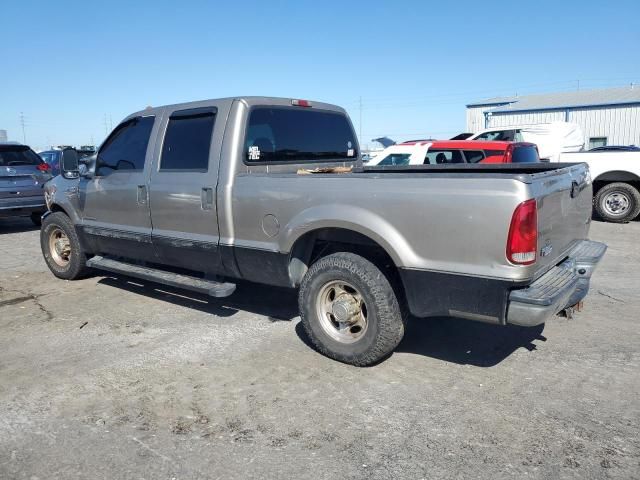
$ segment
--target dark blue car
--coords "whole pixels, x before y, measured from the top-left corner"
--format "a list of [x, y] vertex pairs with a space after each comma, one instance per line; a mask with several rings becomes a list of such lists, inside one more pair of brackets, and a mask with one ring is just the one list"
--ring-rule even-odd
[[54, 177], [60, 173], [60, 160], [62, 152], [61, 150], [49, 150], [47, 151], [43, 151], [38, 154], [51, 168], [51, 173]]

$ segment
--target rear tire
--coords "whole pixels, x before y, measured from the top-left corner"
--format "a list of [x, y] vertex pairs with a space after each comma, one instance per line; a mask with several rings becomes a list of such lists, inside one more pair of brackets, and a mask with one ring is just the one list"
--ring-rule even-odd
[[73, 280], [86, 275], [89, 270], [86, 266], [86, 255], [77, 235], [73, 224], [67, 215], [61, 212], [56, 212], [47, 216], [43, 222], [40, 235], [41, 249], [48, 267], [55, 276], [62, 279]]
[[310, 340], [319, 352], [338, 361], [358, 366], [366, 366], [376, 363], [392, 353], [404, 336], [404, 324], [402, 312], [395, 292], [386, 276], [373, 263], [362, 257], [352, 253], [340, 252], [322, 258], [311, 267], [302, 280], [299, 292], [299, 308], [303, 326]]
[[619, 223], [626, 223], [637, 217], [640, 213], [640, 194], [637, 189], [627, 183], [617, 182], [608, 184], [601, 188], [597, 193], [594, 199], [594, 207], [599, 216], [604, 220], [608, 222]]

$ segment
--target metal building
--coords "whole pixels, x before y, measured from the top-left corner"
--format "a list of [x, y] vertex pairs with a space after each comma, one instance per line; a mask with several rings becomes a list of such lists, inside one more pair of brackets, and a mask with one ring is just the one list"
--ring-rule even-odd
[[592, 90], [585, 90], [511, 97], [496, 97], [468, 104], [466, 115], [467, 131], [475, 133], [486, 128], [526, 124], [536, 124], [557, 121], [565, 121], [580, 124], [585, 136], [585, 147], [590, 148], [603, 145], [640, 145], [640, 86], [631, 85], [626, 87]]

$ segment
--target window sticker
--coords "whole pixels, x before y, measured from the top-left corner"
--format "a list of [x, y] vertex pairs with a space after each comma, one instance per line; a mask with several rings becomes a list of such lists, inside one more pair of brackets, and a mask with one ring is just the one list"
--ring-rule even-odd
[[349, 148], [347, 152], [347, 156], [350, 157], [354, 156], [354, 150], [353, 148]]
[[250, 146], [248, 150], [248, 159], [253, 161], [261, 159], [260, 158], [260, 151], [258, 146]]

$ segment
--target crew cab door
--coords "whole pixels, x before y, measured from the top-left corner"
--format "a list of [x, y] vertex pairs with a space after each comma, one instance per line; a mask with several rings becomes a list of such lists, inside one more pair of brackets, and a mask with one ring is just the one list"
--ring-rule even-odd
[[159, 123], [154, 115], [129, 118], [117, 126], [101, 146], [97, 155], [94, 175], [90, 178], [81, 178], [79, 183], [81, 223], [80, 227], [93, 252], [146, 260], [154, 260], [155, 256], [151, 244], [151, 222], [148, 201], [148, 173], [153, 155], [153, 149], [150, 141]]
[[153, 245], [160, 263], [212, 274], [220, 273], [219, 235], [216, 202], [216, 188], [218, 177], [220, 150], [228, 108], [211, 103], [197, 108], [166, 110], [156, 148], [158, 153], [150, 178], [150, 198]]

